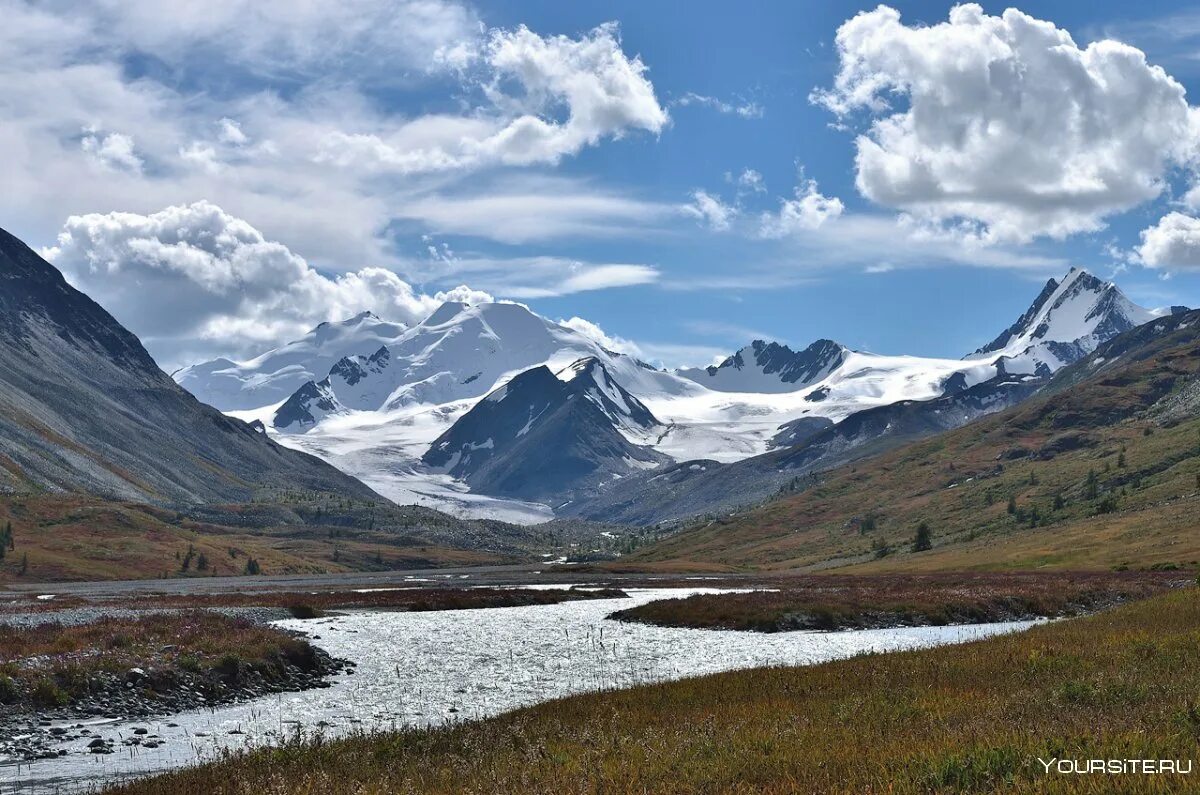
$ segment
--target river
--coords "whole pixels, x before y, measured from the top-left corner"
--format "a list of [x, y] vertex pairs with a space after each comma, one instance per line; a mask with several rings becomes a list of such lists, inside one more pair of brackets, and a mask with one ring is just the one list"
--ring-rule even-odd
[[[1027, 628], [1031, 621], [965, 626], [768, 634], [654, 627], [605, 619], [612, 611], [652, 600], [714, 589], [634, 589], [629, 598], [580, 601], [541, 606], [426, 612], [359, 612], [309, 621], [289, 620], [278, 625], [304, 632], [329, 653], [357, 662], [357, 673], [337, 676], [329, 688], [277, 695], [242, 704], [189, 712], [151, 721], [99, 721], [90, 726], [91, 736], [65, 744], [68, 755], [24, 764], [0, 763], [0, 793], [69, 793], [95, 787], [98, 783], [188, 765], [211, 758], [222, 750], [272, 743], [301, 734], [335, 736], [351, 732], [403, 726], [439, 725], [458, 720], [480, 718], [573, 693], [623, 687], [750, 667], [811, 664], [871, 652], [883, 652], [961, 642]], [[87, 741], [95, 737], [114, 739], [118, 752], [108, 755], [87, 754]], [[155, 748], [120, 745], [137, 729], [161, 744]]]

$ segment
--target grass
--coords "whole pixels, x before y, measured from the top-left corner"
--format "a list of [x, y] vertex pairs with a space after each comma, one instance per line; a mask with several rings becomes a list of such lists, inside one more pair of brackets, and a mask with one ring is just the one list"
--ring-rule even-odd
[[49, 611], [65, 605], [141, 609], [172, 609], [246, 607], [275, 607], [287, 609], [297, 618], [314, 618], [329, 610], [348, 609], [392, 610], [416, 612], [557, 604], [566, 601], [619, 598], [627, 595], [617, 588], [581, 589], [577, 588], [543, 589], [489, 587], [455, 588], [409, 586], [345, 591], [240, 591], [205, 594], [148, 594], [91, 601], [75, 599], [60, 603], [59, 599], [31, 602], [27, 600], [0, 607], [0, 611], [26, 612], [31, 607]]
[[942, 648], [860, 657], [811, 667], [755, 669], [613, 692], [569, 697], [480, 722], [262, 750], [114, 788], [125, 795], [175, 795], [182, 793], [333, 795], [400, 793], [524, 792], [529, 793], [828, 793], [1087, 792], [1162, 793], [1197, 789], [1192, 778], [1170, 775], [1081, 776], [1046, 773], [1037, 758], [1195, 759], [1200, 745], [1200, 603], [1196, 589], [1189, 587], [1084, 618], [1038, 626], [1024, 633]]
[[124, 688], [126, 674], [135, 667], [146, 671], [146, 679], [139, 685], [161, 695], [178, 689], [182, 674], [197, 675], [199, 684], [215, 688], [239, 672], [254, 671], [271, 680], [280, 678], [287, 665], [311, 672], [317, 668], [317, 651], [306, 641], [281, 630], [222, 615], [197, 611], [130, 618], [105, 618], [86, 625], [70, 626], [48, 623], [31, 628], [0, 625], [0, 702], [18, 709], [63, 706], [106, 689]]
[[[149, 505], [108, 501], [81, 495], [32, 495], [0, 498], [0, 527], [12, 522], [15, 546], [0, 558], [0, 584], [42, 582], [224, 576], [245, 575], [249, 560], [255, 560], [262, 574], [270, 575], [482, 565], [517, 561], [513, 554], [458, 548], [426, 539], [418, 532], [406, 533], [386, 527], [372, 530], [303, 524], [320, 518], [282, 505], [207, 506], [204, 521]], [[345, 519], [363, 522], [376, 520], [355, 515]], [[411, 521], [426, 522], [426, 514], [421, 513]], [[392, 511], [404, 518], [403, 507]]]
[[805, 629], [828, 630], [854, 628], [963, 624], [1075, 615], [1150, 595], [1188, 582], [1175, 573], [1126, 572], [1122, 573], [999, 574], [879, 575], [872, 576], [820, 575], [779, 579], [778, 590], [728, 594], [701, 594], [679, 599], [657, 600], [613, 613], [612, 618], [662, 626], [771, 632]]

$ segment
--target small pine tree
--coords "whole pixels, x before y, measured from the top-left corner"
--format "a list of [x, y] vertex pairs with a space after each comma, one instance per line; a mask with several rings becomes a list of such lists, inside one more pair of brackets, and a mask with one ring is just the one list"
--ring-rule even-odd
[[28, 569], [28, 560], [27, 553], [23, 553], [21, 563], [19, 569], [19, 575], [23, 576], [27, 573]]
[[205, 553], [200, 553], [197, 559], [196, 566], [197, 570], [202, 571], [207, 570], [209, 566], [209, 562], [207, 557]]
[[932, 547], [931, 533], [927, 523], [923, 521], [918, 526], [912, 549], [915, 552], [929, 551]]
[[1017, 504], [1015, 496], [1010, 496], [1008, 500], [1007, 509], [1007, 513], [1014, 516], [1017, 512]]
[[248, 558], [245, 568], [245, 573], [248, 575], [258, 575], [262, 572], [259, 564], [254, 558]]
[[8, 550], [15, 550], [15, 537], [12, 526], [11, 521], [6, 523], [5, 532], [5, 536], [7, 543]]
[[1117, 465], [1118, 468], [1125, 468], [1126, 462], [1124, 451], [1118, 454]]
[[1056, 511], [1064, 509], [1065, 504], [1064, 499], [1061, 494], [1056, 494], [1054, 500], [1053, 506]]

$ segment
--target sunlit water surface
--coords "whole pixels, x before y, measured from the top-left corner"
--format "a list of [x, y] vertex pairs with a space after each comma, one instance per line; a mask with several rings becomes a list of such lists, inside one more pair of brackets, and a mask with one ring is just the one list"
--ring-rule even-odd
[[[314, 642], [334, 655], [357, 662], [357, 674], [336, 676], [332, 688], [272, 696], [233, 706], [187, 712], [152, 721], [120, 721], [91, 723], [92, 737], [63, 744], [71, 753], [58, 759], [19, 764], [0, 761], [0, 793], [69, 793], [93, 787], [99, 782], [183, 766], [214, 757], [220, 750], [280, 742], [297, 734], [334, 736], [356, 731], [416, 725], [440, 725], [451, 721], [483, 717], [573, 693], [616, 688], [750, 667], [811, 664], [871, 651], [882, 652], [960, 642], [1023, 629], [1032, 622], [1011, 622], [968, 626], [769, 634], [651, 627], [606, 620], [608, 613], [648, 601], [716, 589], [634, 589], [629, 598], [570, 602], [554, 605], [412, 613], [363, 611], [319, 620], [278, 622], [282, 626], [318, 636]], [[119, 745], [139, 726], [164, 739], [155, 749]], [[85, 744], [97, 736], [113, 739], [120, 750], [110, 755], [88, 755]]]

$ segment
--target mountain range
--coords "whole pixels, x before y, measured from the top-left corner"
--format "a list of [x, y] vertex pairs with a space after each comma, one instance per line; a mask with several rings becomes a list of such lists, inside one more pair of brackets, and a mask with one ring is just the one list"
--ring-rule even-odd
[[[861, 541], [842, 543], [820, 517], [839, 515], [848, 526], [885, 524], [893, 537], [914, 517], [966, 527], [1006, 527], [993, 506], [999, 485], [981, 493], [975, 481], [1004, 483], [1003, 492], [1049, 500], [1020, 521], [1078, 522], [1126, 503], [1160, 512], [1175, 504], [1196, 453], [1191, 426], [1200, 402], [1195, 365], [1200, 313], [1178, 308], [1155, 314], [1130, 302], [1117, 287], [1078, 269], [1047, 283], [1027, 310], [991, 343], [957, 360], [872, 354], [824, 339], [798, 350], [777, 342], [755, 341], [708, 368], [661, 370], [515, 303], [447, 303], [410, 328], [366, 313], [317, 327], [303, 338], [244, 362], [222, 359], [182, 369], [174, 377], [228, 407], [272, 400], [249, 409], [211, 408], [158, 368], [139, 340], [22, 242], [0, 231], [0, 486], [8, 495], [0, 510], [23, 527], [58, 528], [34, 537], [32, 551], [41, 577], [114, 575], [103, 551], [79, 544], [80, 534], [104, 533], [136, 560], [143, 577], [179, 560], [179, 543], [201, 545], [226, 574], [240, 572], [239, 548], [287, 571], [405, 562], [514, 560], [539, 547], [545, 537], [591, 538], [599, 530], [575, 519], [689, 528], [645, 559], [750, 561], [759, 553], [784, 561], [789, 541], [755, 539], [825, 526], [821, 554], [865, 560]], [[949, 515], [929, 507], [959, 504], [932, 496], [952, 488], [989, 502]], [[1126, 467], [1126, 451], [1136, 471], [1074, 483], [1082, 467]], [[1053, 460], [1064, 464], [1040, 474], [1020, 463]], [[557, 518], [552, 530], [517, 527]]]
[[[643, 570], [664, 566], [668, 571], [762, 568], [835, 568], [859, 572], [900, 571], [908, 575], [934, 570], [1059, 568], [1100, 570], [1145, 567], [1190, 571], [1200, 551], [1195, 530], [1200, 491], [1200, 310], [1158, 317], [1098, 345], [1092, 353], [1055, 373], [1041, 388], [1016, 405], [960, 427], [900, 445], [848, 465], [800, 475], [785, 482], [767, 498], [736, 511], [705, 516], [662, 542], [622, 560], [622, 566]], [[922, 524], [929, 530], [932, 549], [916, 549], [913, 536]]]
[[[755, 340], [712, 367], [662, 370], [610, 349], [574, 328], [539, 316], [518, 303], [446, 303], [412, 328], [389, 327], [369, 313], [315, 329], [304, 338], [243, 363], [218, 360], [183, 369], [175, 377], [242, 419], [261, 421], [280, 443], [324, 458], [393, 500], [418, 503], [464, 515], [537, 522], [558, 514], [646, 524], [682, 518], [760, 500], [800, 473], [820, 470], [963, 424], [1027, 399], [1056, 373], [1119, 334], [1154, 319], [1156, 314], [1133, 303], [1114, 285], [1075, 267], [1061, 280], [1049, 279], [1028, 309], [991, 343], [958, 359], [878, 355], [822, 338], [798, 351], [778, 342]], [[263, 401], [263, 384], [293, 383], [301, 371], [315, 374], [275, 402]], [[335, 352], [343, 354], [320, 373]]]

